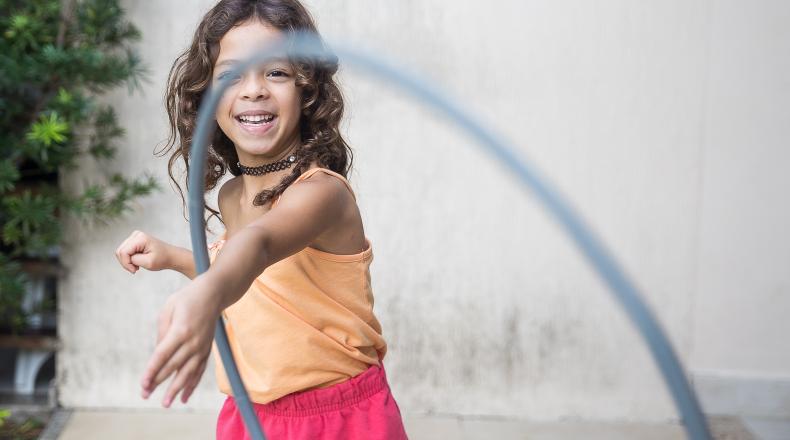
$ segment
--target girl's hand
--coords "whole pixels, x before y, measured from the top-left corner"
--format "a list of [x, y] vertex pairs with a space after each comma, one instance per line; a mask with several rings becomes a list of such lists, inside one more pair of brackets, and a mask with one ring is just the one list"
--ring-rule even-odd
[[116, 250], [115, 255], [122, 266], [128, 271], [134, 274], [141, 267], [151, 271], [157, 271], [172, 268], [172, 261], [173, 246], [143, 232], [139, 231], [134, 231]]
[[199, 277], [184, 288], [176, 292], [168, 299], [159, 316], [157, 344], [147, 366], [141, 382], [143, 398], [147, 399], [157, 386], [166, 380], [171, 374], [175, 374], [162, 402], [164, 407], [169, 407], [179, 391], [183, 390], [180, 398], [185, 404], [202, 377], [211, 348], [215, 326], [220, 314], [220, 304], [216, 292], [217, 288], [212, 288], [205, 277]]
[[192, 279], [196, 276], [192, 252], [186, 249], [169, 244], [140, 231], [135, 231], [115, 250], [116, 257], [120, 263], [127, 271], [134, 273], [141, 267], [153, 271], [158, 271], [164, 269], [173, 269]]

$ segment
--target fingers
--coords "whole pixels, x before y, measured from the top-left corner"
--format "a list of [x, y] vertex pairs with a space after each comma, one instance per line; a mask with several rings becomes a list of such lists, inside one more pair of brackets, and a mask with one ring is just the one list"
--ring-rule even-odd
[[204, 369], [211, 347], [213, 325], [219, 313], [205, 291], [198, 289], [199, 285], [192, 283], [184, 290], [177, 292], [168, 299], [159, 317], [158, 326], [157, 344], [145, 370], [141, 382], [143, 398], [147, 398], [164, 381], [173, 375], [173, 381], [167, 391], [163, 405], [167, 407], [171, 405], [176, 395], [184, 389], [181, 400], [185, 401], [196, 387]]
[[163, 399], [163, 406], [167, 408], [171, 405], [176, 395], [186, 386], [188, 382], [191, 382], [196, 371], [201, 362], [200, 356], [196, 355], [192, 355], [178, 372], [175, 377], [171, 382], [167, 390]]
[[116, 257], [123, 268], [134, 274], [139, 269], [139, 265], [134, 264], [131, 256], [139, 252], [139, 247], [145, 243], [140, 241], [145, 235], [139, 231], [134, 231], [127, 239], [122, 242], [115, 252]]
[[194, 350], [190, 350], [183, 344], [157, 373], [154, 377], [152, 384], [152, 388], [155, 389], [160, 384], [164, 382], [172, 374], [184, 368], [186, 363], [189, 361], [194, 354]]
[[137, 270], [131, 263], [130, 259], [128, 259], [125, 251], [127, 243], [129, 242], [129, 237], [116, 249], [115, 254], [116, 258], [124, 269], [132, 273], [133, 273]]
[[206, 367], [206, 359], [201, 364], [195, 371], [190, 380], [185, 387], [181, 395], [181, 399], [182, 403], [186, 404], [189, 398], [199, 383], [203, 373]]
[[157, 346], [145, 370], [141, 384], [144, 391], [142, 396], [146, 399], [163, 379], [155, 383], [155, 379], [160, 376], [160, 372], [174, 355], [184, 339], [171, 330]]
[[138, 267], [151, 268], [153, 265], [152, 257], [151, 254], [140, 253], [136, 253], [130, 256], [130, 261], [133, 266]]
[[[194, 352], [194, 344], [190, 344], [188, 340], [192, 335], [181, 326], [173, 326], [173, 302], [167, 302], [158, 320], [157, 345], [142, 381], [143, 397], [146, 398], [175, 371], [180, 370]], [[171, 297], [171, 301], [177, 297]]]
[[164, 407], [170, 407], [176, 396], [183, 390], [181, 397], [181, 402], [186, 403], [199, 383], [201, 377], [205, 370], [208, 357], [182, 347], [176, 353], [156, 377], [152, 383], [150, 389], [144, 391], [143, 397], [147, 399], [157, 386], [159, 384], [163, 382], [175, 371], [177, 371], [166, 392], [162, 402]]
[[178, 371], [169, 386], [162, 401], [163, 407], [170, 407], [176, 396], [182, 389], [181, 401], [185, 404], [198, 384], [206, 367], [207, 360], [207, 356], [202, 356], [198, 353], [180, 349], [163, 370], [161, 376], [157, 377], [151, 390], [143, 392], [143, 397], [148, 398], [158, 384], [164, 382], [174, 370]]

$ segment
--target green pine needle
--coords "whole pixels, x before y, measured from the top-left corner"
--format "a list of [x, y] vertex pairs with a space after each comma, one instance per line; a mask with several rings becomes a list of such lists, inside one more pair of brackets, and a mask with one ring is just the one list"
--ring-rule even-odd
[[32, 125], [30, 130], [27, 135], [27, 139], [31, 141], [38, 142], [48, 147], [55, 143], [62, 143], [66, 141], [69, 128], [69, 124], [65, 121], [61, 119], [57, 113], [53, 111], [46, 115], [42, 115], [39, 120]]

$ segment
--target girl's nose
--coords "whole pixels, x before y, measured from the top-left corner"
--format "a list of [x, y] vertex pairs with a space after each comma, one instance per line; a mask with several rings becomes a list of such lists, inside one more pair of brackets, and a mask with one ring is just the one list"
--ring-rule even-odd
[[265, 99], [269, 94], [267, 87], [266, 89], [265, 81], [257, 77], [257, 75], [249, 75], [244, 82], [241, 92], [242, 98], [252, 100]]

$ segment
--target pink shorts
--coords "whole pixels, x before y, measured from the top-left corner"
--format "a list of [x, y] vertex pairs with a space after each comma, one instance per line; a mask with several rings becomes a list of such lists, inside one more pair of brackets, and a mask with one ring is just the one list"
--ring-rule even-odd
[[[407, 439], [399, 409], [390, 391], [383, 367], [372, 366], [363, 373], [344, 382], [325, 388], [293, 393], [266, 404], [253, 403], [254, 410], [268, 440], [316, 440], [325, 439], [374, 440]], [[227, 397], [218, 417], [216, 439], [221, 440], [250, 440], [241, 415], [232, 396]]]

